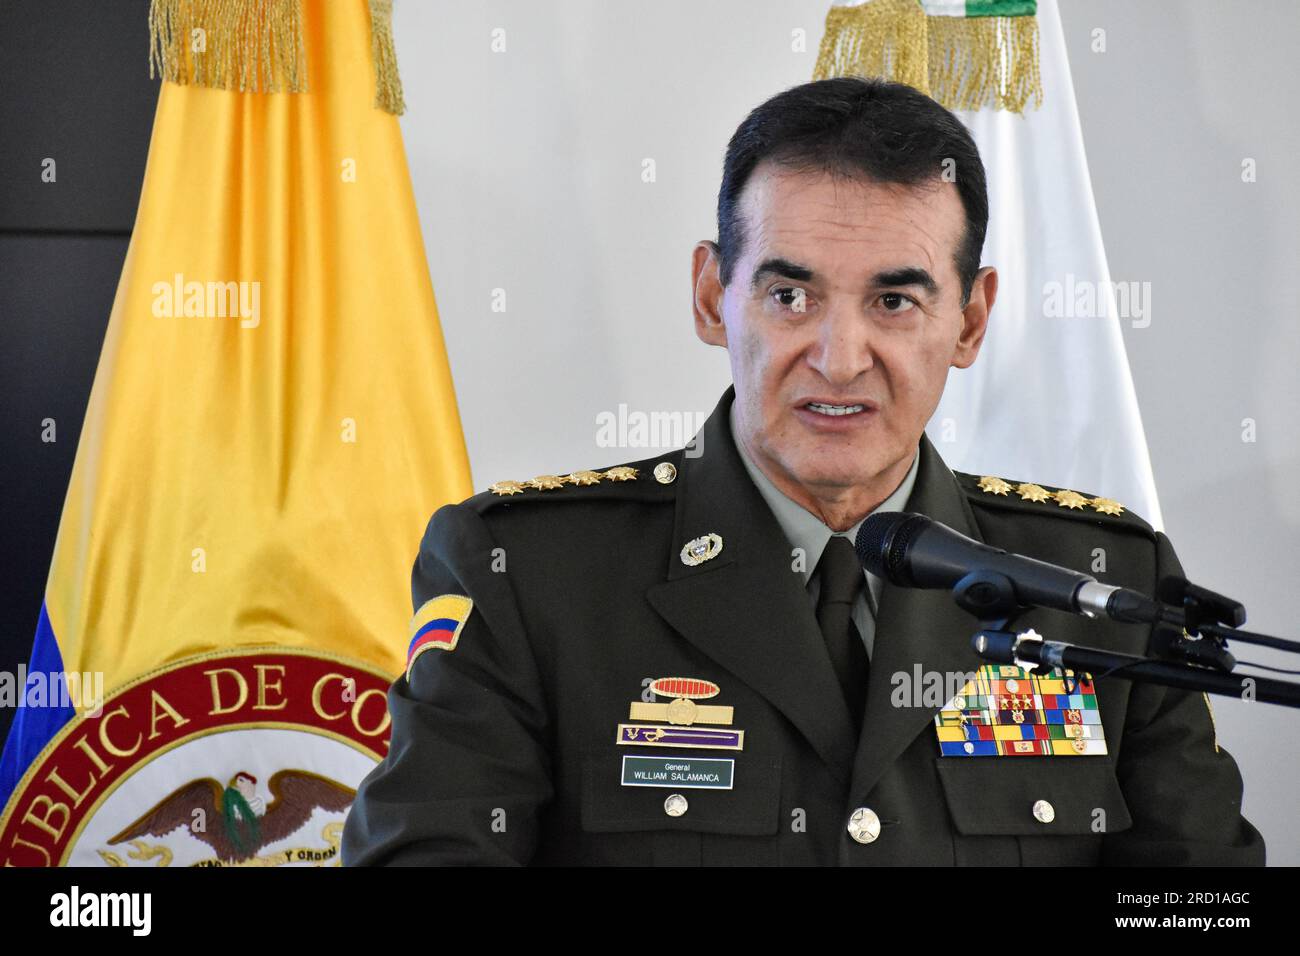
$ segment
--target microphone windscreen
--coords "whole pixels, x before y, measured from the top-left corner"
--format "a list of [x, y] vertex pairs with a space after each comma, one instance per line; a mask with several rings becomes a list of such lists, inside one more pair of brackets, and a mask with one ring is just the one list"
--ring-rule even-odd
[[860, 560], [868, 571], [883, 579], [899, 583], [903, 570], [902, 564], [908, 542], [928, 522], [923, 516], [905, 512], [879, 512], [869, 516], [862, 524], [855, 539], [855, 549]]

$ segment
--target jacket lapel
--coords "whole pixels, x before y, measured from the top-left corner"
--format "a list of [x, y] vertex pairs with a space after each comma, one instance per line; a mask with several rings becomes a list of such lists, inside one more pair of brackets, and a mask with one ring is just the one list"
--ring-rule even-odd
[[[852, 799], [861, 799], [868, 794], [888, 767], [920, 733], [933, 726], [933, 718], [943, 706], [915, 706], [911, 693], [900, 707], [892, 700], [895, 675], [906, 675], [903, 687], [919, 695], [924, 688], [915, 686], [917, 675], [936, 674], [945, 679], [951, 672], [976, 670], [982, 663], [971, 648], [970, 638], [978, 629], [978, 620], [957, 607], [949, 591], [902, 588], [886, 583], [882, 592], [869, 683], [866, 716], [851, 788]], [[920, 440], [921, 460], [914, 489], [904, 510], [926, 515], [978, 541], [983, 540], [960, 486], [925, 435]]]
[[[834, 773], [847, 785], [854, 756], [854, 730], [800, 573], [793, 571], [791, 545], [744, 468], [732, 439], [729, 414], [735, 388], [729, 388], [703, 427], [696, 448], [682, 457], [676, 501], [675, 529], [666, 582], [649, 588], [646, 596], [653, 607], [682, 636], [773, 704], [805, 737]], [[719, 555], [695, 567], [686, 566], [678, 552], [687, 541], [714, 532], [724, 540]]]

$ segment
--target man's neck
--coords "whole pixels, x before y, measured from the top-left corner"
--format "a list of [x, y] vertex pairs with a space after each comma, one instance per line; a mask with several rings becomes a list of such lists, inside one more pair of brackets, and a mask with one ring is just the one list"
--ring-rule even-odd
[[[752, 445], [738, 430], [733, 435], [748, 458], [779, 492], [812, 514], [833, 531], [840, 532], [850, 530], [878, 507], [897, 490], [908, 474], [918, 451], [914, 448], [912, 454], [887, 468], [865, 484], [850, 486], [804, 486], [775, 463], [756, 453]], [[732, 425], [734, 431], [738, 423], [733, 414]]]

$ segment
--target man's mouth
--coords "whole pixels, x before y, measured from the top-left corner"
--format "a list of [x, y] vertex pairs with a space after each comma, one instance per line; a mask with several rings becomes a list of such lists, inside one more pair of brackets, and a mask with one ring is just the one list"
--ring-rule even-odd
[[867, 406], [860, 404], [841, 405], [816, 402], [808, 402], [802, 407], [819, 414], [834, 417], [854, 414], [864, 411]]
[[842, 434], [855, 433], [861, 428], [869, 426], [876, 419], [879, 409], [878, 404], [865, 396], [859, 401], [833, 401], [830, 396], [805, 399], [792, 407], [795, 417], [801, 420], [805, 426], [820, 434]]

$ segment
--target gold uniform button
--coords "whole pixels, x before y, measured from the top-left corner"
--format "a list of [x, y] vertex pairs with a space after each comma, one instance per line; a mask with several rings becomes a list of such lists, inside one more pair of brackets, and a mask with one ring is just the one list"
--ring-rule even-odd
[[1055, 816], [1055, 811], [1053, 806], [1050, 802], [1040, 799], [1033, 804], [1032, 812], [1035, 819], [1044, 824], [1053, 822]]
[[661, 462], [655, 466], [653, 473], [656, 480], [662, 484], [669, 484], [673, 482], [677, 475], [677, 469], [671, 462]]
[[880, 834], [880, 821], [876, 813], [869, 808], [863, 807], [855, 810], [850, 817], [847, 829], [851, 837], [860, 844], [868, 844], [874, 842]]
[[688, 803], [685, 797], [680, 794], [671, 794], [664, 800], [664, 810], [667, 815], [671, 817], [680, 817], [688, 810]]

